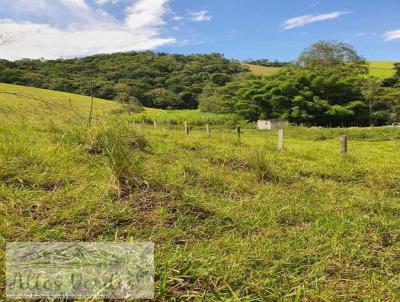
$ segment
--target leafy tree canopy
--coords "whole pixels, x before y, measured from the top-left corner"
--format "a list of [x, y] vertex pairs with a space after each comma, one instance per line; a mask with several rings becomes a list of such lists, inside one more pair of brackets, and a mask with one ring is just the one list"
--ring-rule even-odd
[[241, 73], [244, 69], [239, 62], [228, 60], [219, 54], [197, 55], [176, 55], [147, 51], [143, 52], [117, 53], [108, 55], [98, 55], [81, 58], [52, 60], [21, 60], [13, 62], [0, 59], [0, 82], [38, 87], [86, 95], [90, 95], [91, 87], [91, 76], [94, 75], [94, 95], [101, 98], [120, 101], [124, 98], [133, 97], [145, 106], [160, 108], [172, 108], [176, 109], [191, 108], [197, 108], [199, 95], [207, 85], [222, 86], [231, 81], [234, 75]]
[[[384, 89], [381, 81], [375, 78], [368, 77], [368, 67], [365, 60], [357, 52], [353, 47], [344, 43], [321, 41], [312, 45], [303, 52], [295, 63], [287, 66], [275, 75], [253, 78], [229, 83], [225, 87], [209, 88], [205, 90], [200, 97], [200, 109], [207, 111], [238, 113], [250, 121], [254, 121], [260, 118], [272, 118], [283, 119], [295, 124], [330, 126], [366, 126], [371, 124], [380, 125], [399, 121], [398, 100], [398, 90], [391, 88]], [[400, 64], [396, 65], [400, 70]]]
[[335, 72], [336, 74], [355, 75], [368, 74], [368, 66], [366, 60], [358, 54], [356, 50], [351, 45], [341, 42], [321, 41], [311, 45], [301, 54], [297, 61], [298, 64], [303, 67], [317, 73], [322, 74]]

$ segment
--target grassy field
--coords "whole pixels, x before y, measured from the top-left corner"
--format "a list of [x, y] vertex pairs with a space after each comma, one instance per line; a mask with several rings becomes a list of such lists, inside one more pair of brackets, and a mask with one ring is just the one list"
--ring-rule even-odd
[[162, 124], [181, 125], [184, 121], [188, 122], [191, 126], [204, 126], [204, 124], [208, 123], [211, 125], [236, 125], [242, 119], [236, 115], [230, 114], [222, 114], [208, 113], [202, 112], [198, 110], [159, 110], [150, 108], [146, 108], [144, 112], [136, 114], [129, 116], [125, 116], [123, 119], [127, 121], [142, 122], [149, 124], [151, 124], [155, 121]]
[[[29, 123], [43, 124], [48, 123], [65, 124], [78, 123], [84, 120], [87, 120], [90, 112], [91, 101], [89, 97], [72, 94], [53, 91], [21, 86], [5, 84], [0, 83], [0, 120], [20, 122], [25, 121]], [[112, 112], [121, 109], [118, 103], [98, 99], [94, 99], [93, 116], [94, 120], [107, 116]]]
[[[3, 248], [6, 241], [154, 241], [156, 246], [156, 301], [398, 301], [400, 297], [400, 176], [400, 128], [349, 129], [285, 128], [285, 151], [276, 152], [277, 133], [244, 129], [240, 143], [234, 131], [227, 128], [212, 128], [210, 139], [200, 127], [185, 135], [182, 129], [168, 129], [161, 125], [156, 129], [149, 125], [135, 124], [115, 115], [105, 118], [115, 109], [113, 104], [99, 99], [96, 103], [96, 116], [100, 116], [90, 128], [86, 122], [88, 98], [36, 90], [36, 94], [64, 104], [70, 98], [76, 99], [76, 111], [59, 109], [60, 123], [49, 123], [43, 118], [48, 114], [46, 102], [33, 102], [16, 106], [13, 101], [1, 95], [0, 108], [13, 108], [0, 125], [0, 241]], [[345, 133], [350, 137], [348, 156], [340, 156], [338, 150], [338, 136]], [[1, 253], [0, 298], [4, 297], [4, 248]], [[22, 88], [1, 85], [1, 92], [17, 90]], [[25, 120], [18, 121], [19, 114], [24, 114]]]
[[395, 74], [394, 67], [394, 63], [396, 62], [386, 61], [371, 61], [370, 63], [369, 61], [370, 71], [370, 75], [383, 79], [386, 78], [393, 76]]
[[[40, 125], [48, 123], [67, 124], [75, 124], [83, 121], [87, 121], [89, 116], [91, 101], [89, 97], [72, 94], [34, 88], [0, 83], [0, 120], [26, 121], [30, 123], [35, 123]], [[164, 123], [171, 122], [172, 125], [181, 124], [185, 121], [194, 126], [203, 125], [206, 123], [223, 125], [228, 124], [235, 124], [241, 120], [235, 115], [204, 113], [197, 110], [162, 110], [150, 108], [145, 108], [144, 112], [130, 116], [124, 115], [121, 119], [128, 121], [151, 123], [155, 120], [160, 123]], [[120, 104], [110, 101], [103, 100], [94, 98], [93, 120], [100, 119], [110, 116], [110, 114], [122, 111]]]
[[[388, 61], [371, 61], [369, 62], [370, 70], [370, 75], [383, 79], [386, 78], [393, 76], [395, 72], [394, 69], [394, 63], [396, 62]], [[282, 68], [276, 67], [267, 67], [248, 64], [243, 64], [248, 67], [252, 73], [259, 75], [270, 75], [275, 73], [277, 72]]]
[[250, 64], [244, 64], [244, 66], [248, 67], [251, 72], [257, 75], [271, 75], [276, 73], [282, 68], [278, 67], [271, 67], [261, 66]]

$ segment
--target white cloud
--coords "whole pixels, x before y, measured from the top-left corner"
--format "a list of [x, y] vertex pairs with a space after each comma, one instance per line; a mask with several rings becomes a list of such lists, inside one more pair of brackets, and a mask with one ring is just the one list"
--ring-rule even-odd
[[395, 30], [389, 31], [388, 31], [384, 33], [383, 37], [385, 40], [386, 41], [390, 41], [398, 39], [400, 39], [400, 29]]
[[96, 53], [109, 53], [123, 51], [140, 50], [153, 49], [157, 47], [175, 42], [174, 38], [162, 38], [154, 36], [147, 36], [140, 33], [135, 34], [120, 28], [110, 29], [105, 29], [80, 30], [78, 29], [64, 30], [45, 24], [21, 23], [6, 23], [2, 22], [2, 27], [9, 32], [15, 33], [15, 38], [13, 42], [8, 45], [4, 46], [0, 49], [0, 57], [8, 59], [33, 58], [52, 58], [78, 56], [88, 55]]
[[291, 29], [297, 27], [303, 26], [310, 23], [328, 20], [335, 19], [343, 15], [348, 14], [348, 12], [335, 11], [330, 13], [317, 15], [306, 15], [289, 19], [285, 20], [282, 25], [285, 30]]
[[[117, 20], [102, 9], [89, 7], [84, 0], [40, 0], [47, 1], [47, 8], [56, 3], [63, 9], [51, 9], [46, 16], [49, 22], [40, 22], [36, 20], [22, 19], [0, 19], [0, 29], [14, 34], [14, 42], [0, 48], [0, 58], [13, 60], [23, 58], [52, 58], [80, 56], [98, 53], [108, 53], [121, 51], [142, 50], [153, 49], [163, 45], [171, 44], [177, 41], [172, 37], [163, 37], [161, 33], [162, 27], [165, 23], [164, 19], [169, 10], [168, 5], [169, 0], [136, 0], [130, 6], [126, 7], [124, 20]], [[17, 2], [22, 2], [27, 0], [13, 0]]]
[[114, 4], [118, 3], [120, 1], [118, 0], [95, 0], [95, 3], [98, 5], [102, 6], [109, 3]]
[[200, 11], [194, 12], [190, 12], [191, 20], [197, 22], [211, 21], [212, 19], [212, 17], [208, 15], [208, 11], [206, 10], [202, 10]]
[[141, 0], [137, 1], [126, 9], [127, 13], [125, 24], [130, 30], [144, 29], [148, 28], [153, 30], [154, 28], [165, 24], [163, 17], [169, 10], [167, 6], [169, 0]]
[[200, 22], [211, 21], [212, 19], [213, 18], [207, 14], [210, 13], [206, 10], [201, 10], [199, 11], [194, 12], [192, 11], [187, 11], [183, 16], [177, 15], [173, 16], [172, 19], [174, 21], [178, 22], [182, 21], [191, 22]]
[[61, 0], [61, 2], [69, 6], [76, 7], [74, 8], [79, 8], [88, 9], [88, 7], [85, 1], [86, 0]]
[[181, 21], [185, 19], [184, 17], [180, 16], [174, 16], [173, 19], [175, 21]]

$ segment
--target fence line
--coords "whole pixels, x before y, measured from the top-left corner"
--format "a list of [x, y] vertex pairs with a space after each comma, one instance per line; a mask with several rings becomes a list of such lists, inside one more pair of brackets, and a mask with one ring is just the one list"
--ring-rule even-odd
[[[348, 135], [342, 135], [339, 139], [339, 154], [346, 154], [348, 151]], [[277, 150], [281, 152], [284, 151], [284, 129], [279, 127], [277, 135], [278, 140], [277, 145]], [[236, 126], [235, 131], [239, 144], [242, 138], [242, 130], [240, 126]], [[190, 133], [190, 127], [188, 122], [184, 120], [183, 124], [184, 128], [184, 133], [189, 136]], [[209, 123], [205, 123], [205, 130], [207, 137], [211, 137], [211, 127]], [[172, 122], [169, 120], [165, 122], [167, 129], [172, 129]], [[158, 125], [156, 120], [153, 120], [153, 125], [154, 129], [158, 129]], [[146, 125], [146, 121], [142, 119], [141, 124]], [[226, 127], [224, 127], [223, 132], [226, 132]]]

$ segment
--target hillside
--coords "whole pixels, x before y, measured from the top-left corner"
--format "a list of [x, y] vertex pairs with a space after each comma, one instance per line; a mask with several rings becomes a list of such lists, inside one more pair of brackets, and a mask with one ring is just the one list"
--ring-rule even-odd
[[140, 101], [144, 106], [165, 109], [197, 109], [197, 100], [206, 85], [222, 86], [233, 79], [235, 75], [243, 71], [241, 64], [235, 61], [226, 59], [221, 54], [186, 55], [147, 52], [133, 52], [96, 55], [71, 59], [45, 60], [21, 60], [13, 62], [5, 60], [0, 60], [0, 82], [30, 86], [85, 95], [90, 95], [93, 75], [93, 90], [94, 96], [109, 100], [113, 100], [124, 95], [129, 95], [131, 99]]
[[[91, 98], [74, 94], [60, 92], [16, 85], [4, 84], [0, 84], [0, 119], [8, 122], [12, 121], [19, 122], [27, 121], [40, 124], [51, 122], [57, 124], [67, 124], [80, 123], [88, 119], [91, 103]], [[121, 106], [118, 103], [94, 98], [93, 119], [96, 120], [109, 115], [112, 111], [119, 110]]]
[[383, 79], [386, 78], [393, 76], [395, 74], [394, 67], [394, 63], [396, 62], [388, 61], [370, 61], [369, 63], [370, 71], [370, 75]]
[[[186, 135], [179, 123], [170, 129], [163, 123], [166, 112], [147, 110], [151, 117], [161, 119], [156, 130], [152, 125], [133, 123], [137, 115], [106, 118], [117, 106], [109, 101], [95, 100], [95, 117], [105, 117], [90, 127], [85, 123], [89, 98], [50, 91], [2, 84], [0, 88], [0, 102], [4, 117], [0, 127], [0, 217], [1, 242], [30, 241], [154, 241], [156, 248], [156, 301], [258, 301], [263, 300], [332, 301], [340, 297], [356, 300], [399, 300], [397, 277], [400, 261], [398, 255], [399, 204], [400, 128], [348, 129], [333, 129], [290, 127], [285, 128], [285, 148], [283, 152], [276, 152], [277, 132], [258, 132], [250, 125], [243, 131], [239, 142], [233, 124], [222, 127], [211, 127], [211, 138], [200, 124]], [[338, 155], [338, 136], [342, 134], [349, 134], [349, 155]], [[0, 267], [0, 288], [4, 290], [4, 260]], [[54, 118], [63, 125], [47, 122]], [[5, 296], [0, 289], [0, 300]], [[5, 256], [1, 249], [0, 260]]]

